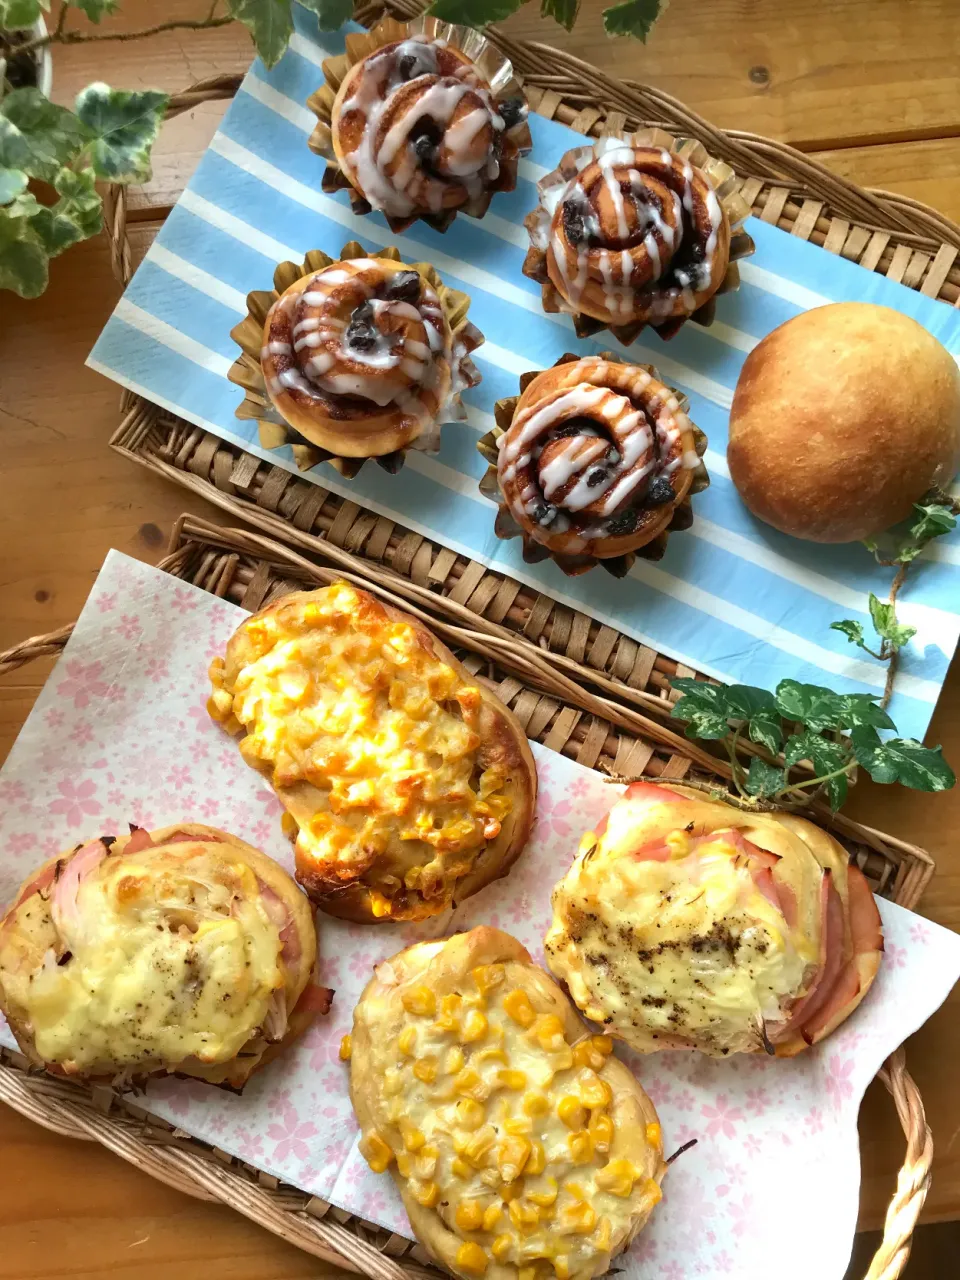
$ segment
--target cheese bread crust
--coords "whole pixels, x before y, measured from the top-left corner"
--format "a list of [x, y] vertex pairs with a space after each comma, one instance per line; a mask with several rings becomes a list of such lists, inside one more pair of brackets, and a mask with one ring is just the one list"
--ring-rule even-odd
[[391, 1171], [416, 1235], [436, 1261], [467, 1280], [483, 1275], [492, 1280], [585, 1280], [603, 1273], [642, 1228], [659, 1199], [664, 1169], [660, 1127], [654, 1107], [631, 1072], [613, 1056], [609, 1037], [589, 1035], [569, 1000], [513, 937], [487, 926], [445, 940], [417, 943], [378, 966], [355, 1010], [351, 1049], [351, 1097], [362, 1133], [360, 1150], [376, 1172]]
[[440, 913], [506, 873], [527, 843], [535, 812], [537, 781], [534, 760], [520, 722], [494, 695], [473, 680], [451, 652], [416, 619], [345, 583], [285, 596], [245, 621], [229, 641], [224, 659], [215, 659], [209, 672], [215, 690], [207, 706], [212, 717], [237, 736], [243, 758], [268, 778], [286, 809], [285, 828], [295, 838], [297, 877], [311, 898], [327, 913], [357, 922], [422, 919]]
[[127, 836], [99, 838], [62, 852], [27, 878], [0, 922], [0, 1004], [25, 1055], [54, 1074], [123, 1084], [155, 1074], [178, 1074], [237, 1090], [329, 1007], [332, 992], [313, 983], [318, 944], [311, 906], [289, 875], [275, 861], [231, 834], [200, 824], [182, 823], [149, 832], [135, 826]]

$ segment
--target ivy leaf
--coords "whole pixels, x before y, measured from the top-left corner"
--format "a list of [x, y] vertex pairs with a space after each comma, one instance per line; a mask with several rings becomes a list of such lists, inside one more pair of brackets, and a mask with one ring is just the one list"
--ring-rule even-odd
[[22, 170], [29, 176], [52, 181], [61, 168], [78, 157], [89, 141], [90, 135], [83, 123], [68, 109], [50, 102], [37, 88], [28, 87], [12, 91], [0, 100], [0, 166]]
[[275, 66], [286, 50], [293, 28], [291, 0], [228, 0], [228, 11], [232, 17], [244, 24], [250, 31], [259, 56], [267, 68]]
[[826, 687], [803, 683], [790, 679], [784, 679], [778, 685], [775, 698], [777, 709], [786, 719], [804, 723], [809, 729], [818, 730], [843, 727], [845, 710], [843, 698]]
[[26, 188], [28, 180], [27, 175], [21, 169], [0, 167], [0, 206], [8, 204], [23, 192]]
[[671, 710], [672, 718], [687, 722], [686, 737], [708, 740], [717, 740], [726, 737], [729, 731], [726, 688], [690, 678], [679, 678], [672, 681], [673, 688], [684, 694]]
[[956, 778], [951, 768], [943, 758], [942, 747], [928, 748], [915, 739], [893, 739], [883, 742], [873, 728], [859, 727], [853, 730], [851, 737], [856, 760], [868, 771], [875, 782], [886, 784], [896, 781], [914, 789], [930, 792], [949, 789], [955, 784]]
[[751, 760], [744, 787], [749, 795], [760, 797], [768, 797], [773, 796], [782, 789], [785, 779], [784, 770], [774, 766], [759, 758], [755, 757]]
[[104, 16], [112, 15], [119, 9], [119, 0], [69, 0], [70, 5], [79, 9], [94, 23], [98, 24]]
[[666, 8], [666, 0], [624, 0], [624, 2], [603, 10], [604, 29], [608, 35], [626, 35], [633, 36], [644, 42], [663, 8]]
[[572, 30], [576, 22], [579, 6], [579, 0], [541, 0], [541, 16], [553, 18], [567, 30]]
[[11, 215], [7, 209], [0, 209], [0, 289], [10, 290], [24, 298], [35, 298], [44, 292], [48, 281], [48, 256], [28, 217]]
[[908, 563], [916, 558], [930, 541], [951, 531], [956, 527], [956, 518], [949, 507], [939, 503], [914, 503], [914, 519], [909, 530], [909, 540], [900, 550], [896, 558], [902, 562]]
[[725, 688], [728, 717], [745, 721], [750, 739], [764, 746], [770, 751], [775, 753], [779, 750], [783, 740], [782, 725], [773, 694], [764, 689], [746, 685], [735, 685]]
[[150, 174], [150, 150], [160, 128], [168, 99], [166, 94], [151, 90], [139, 91], [114, 90], [102, 82], [95, 82], [80, 92], [76, 100], [76, 114], [91, 136], [89, 151], [90, 164], [97, 178], [118, 182], [144, 181]]
[[33, 26], [41, 15], [42, 11], [49, 9], [49, 3], [42, 3], [38, 0], [0, 0], [0, 30], [11, 31], [25, 29]]
[[[810, 760], [818, 777], [824, 777], [849, 764], [853, 755], [847, 744], [831, 741], [814, 732], [806, 731], [788, 738], [784, 751], [784, 761], [789, 768], [803, 760]], [[846, 774], [840, 774], [823, 782], [823, 789], [831, 808], [835, 811], [841, 807], [847, 795], [848, 779]]]
[[344, 23], [352, 18], [354, 5], [352, 0], [298, 0], [302, 5], [317, 16], [319, 29], [323, 31], [331, 31], [338, 30]]
[[872, 621], [877, 634], [886, 641], [893, 650], [898, 650], [916, 634], [916, 628], [902, 625], [897, 622], [895, 603], [881, 602], [872, 592], [869, 596], [869, 608]]
[[889, 715], [878, 703], [879, 695], [865, 694], [849, 694], [841, 696], [845, 707], [843, 720], [846, 727], [869, 726], [879, 729], [896, 729], [896, 725]]
[[31, 221], [49, 256], [55, 256], [76, 243], [98, 233], [102, 227], [102, 202], [95, 185], [95, 176], [92, 169], [87, 168], [78, 172], [68, 169], [63, 169], [54, 184], [60, 198], [57, 203], [48, 208], [41, 206]]
[[865, 648], [863, 626], [859, 623], [853, 620], [846, 619], [841, 621], [834, 622], [830, 624], [830, 629], [840, 632], [847, 636], [848, 640], [861, 648]]
[[426, 13], [442, 20], [458, 24], [479, 27], [505, 19], [520, 8], [524, 0], [435, 0]]

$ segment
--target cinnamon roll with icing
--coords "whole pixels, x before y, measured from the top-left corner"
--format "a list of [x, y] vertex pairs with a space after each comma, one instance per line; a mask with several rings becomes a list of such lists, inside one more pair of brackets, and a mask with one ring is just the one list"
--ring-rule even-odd
[[638, 134], [629, 139], [605, 137], [592, 146], [567, 151], [558, 168], [539, 183], [540, 203], [525, 221], [532, 242], [523, 271], [542, 285], [544, 310], [574, 313], [580, 337], [608, 327], [623, 341], [631, 342], [646, 324], [670, 338], [689, 316], [708, 323], [714, 294], [739, 280], [730, 260], [753, 250], [748, 236], [734, 234], [739, 221], [748, 211], [744, 202], [732, 191], [733, 173], [723, 162], [711, 161], [698, 143], [678, 143], [668, 135]]
[[519, 158], [531, 145], [526, 105], [509, 65], [480, 34], [426, 18], [407, 25], [388, 19], [373, 32], [347, 36], [347, 55], [323, 64], [329, 82], [307, 102], [321, 119], [309, 145], [331, 161], [323, 182], [324, 190], [350, 189], [355, 212], [383, 211], [392, 230], [401, 232], [419, 217], [443, 231], [460, 210], [478, 218], [485, 213], [494, 192], [514, 189]]
[[495, 531], [503, 538], [522, 535], [527, 562], [553, 557], [566, 574], [580, 574], [600, 562], [617, 577], [627, 573], [638, 551], [649, 559], [662, 556], [668, 529], [690, 526], [689, 495], [709, 483], [701, 459], [707, 440], [687, 418], [685, 399], [661, 382], [652, 367], [624, 364], [608, 354], [579, 359], [570, 355], [549, 370], [521, 380], [522, 396], [497, 403], [499, 429], [480, 442], [481, 451], [494, 465], [480, 488], [501, 503]]
[[233, 332], [245, 353], [230, 375], [248, 389], [248, 397], [262, 392], [256, 402], [279, 433], [275, 443], [292, 443], [306, 466], [325, 458], [337, 461], [345, 474], [355, 474], [364, 458], [375, 458], [388, 470], [398, 470], [405, 448], [438, 449], [440, 423], [464, 416], [459, 393], [480, 380], [468, 353], [484, 339], [465, 319], [468, 298], [444, 287], [431, 267], [403, 265], [394, 249], [367, 256], [359, 244], [349, 244], [339, 262], [322, 255], [309, 255], [302, 268], [283, 263], [276, 273], [277, 292], [251, 295], [251, 316]]

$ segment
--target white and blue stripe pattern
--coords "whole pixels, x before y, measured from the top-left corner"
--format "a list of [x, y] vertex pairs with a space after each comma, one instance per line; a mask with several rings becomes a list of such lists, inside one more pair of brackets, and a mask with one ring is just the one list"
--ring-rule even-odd
[[[724, 460], [729, 406], [745, 353], [776, 325], [807, 308], [830, 301], [865, 299], [895, 307], [919, 320], [954, 353], [960, 351], [960, 313], [756, 220], [749, 223], [758, 253], [741, 266], [742, 289], [719, 299], [717, 322], [707, 330], [688, 324], [669, 344], [646, 332], [628, 351], [638, 361], [651, 362], [690, 398], [692, 419], [708, 434], [711, 488], [695, 497], [693, 529], [672, 537], [662, 562], [637, 561], [627, 579], [617, 582], [600, 569], [569, 580], [552, 563], [524, 565], [518, 540], [500, 543], [493, 534], [494, 509], [476, 487], [485, 468], [476, 441], [491, 425], [494, 400], [517, 392], [517, 374], [552, 364], [563, 352], [617, 349], [609, 334], [578, 342], [568, 317], [542, 313], [539, 287], [520, 274], [527, 241], [521, 220], [536, 202], [535, 182], [580, 135], [532, 114], [534, 151], [522, 164], [516, 192], [497, 195], [482, 221], [459, 216], [445, 235], [417, 222], [400, 237], [391, 233], [380, 215], [353, 216], [346, 193], [323, 194], [320, 183], [325, 163], [305, 146], [314, 119], [303, 104], [321, 80], [320, 62], [343, 47], [343, 36], [318, 35], [309, 14], [295, 6], [297, 30], [289, 52], [271, 73], [255, 62], [201, 163], [94, 348], [88, 363], [114, 380], [242, 448], [296, 472], [291, 450], [262, 451], [253, 424], [233, 416], [243, 393], [225, 378], [238, 350], [228, 335], [244, 312], [247, 291], [271, 287], [275, 263], [318, 247], [335, 256], [349, 238], [373, 248], [396, 243], [405, 259], [432, 261], [448, 283], [472, 295], [470, 318], [487, 336], [475, 357], [484, 381], [466, 395], [469, 422], [445, 427], [439, 456], [410, 452], [403, 470], [394, 477], [371, 465], [349, 482], [321, 463], [308, 478], [528, 584], [710, 675], [772, 687], [785, 676], [851, 691], [881, 691], [886, 669], [856, 651], [828, 625], [842, 616], [859, 619], [869, 631], [867, 592], [885, 597], [890, 577], [861, 546], [823, 548], [781, 536], [748, 515], [729, 480]], [[902, 733], [923, 736], [960, 634], [960, 545], [952, 539], [931, 550], [912, 570], [899, 614], [918, 630], [898, 673], [892, 712]]]

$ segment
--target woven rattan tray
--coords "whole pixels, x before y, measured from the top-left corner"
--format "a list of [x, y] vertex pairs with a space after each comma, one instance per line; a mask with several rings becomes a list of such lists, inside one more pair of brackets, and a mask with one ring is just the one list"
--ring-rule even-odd
[[[180, 518], [162, 569], [253, 611], [283, 592], [346, 577], [422, 619], [516, 712], [530, 737], [591, 767], [610, 765], [626, 773], [645, 772], [667, 777], [708, 776], [712, 760], [680, 754], [691, 743], [663, 741], [664, 729], [606, 690], [576, 683], [531, 641], [487, 620], [448, 595], [438, 594], [401, 571], [371, 564], [331, 543], [320, 543], [312, 560], [255, 532], [220, 528], [192, 517]], [[153, 1176], [198, 1198], [224, 1202], [309, 1253], [375, 1280], [402, 1280], [434, 1274], [418, 1248], [205, 1145], [146, 1112], [143, 1106], [104, 1087], [89, 1088], [30, 1071], [22, 1056], [0, 1050], [0, 1098], [29, 1118], [60, 1134], [98, 1141]], [[868, 1280], [897, 1280], [909, 1256], [910, 1238], [930, 1183], [932, 1143], [919, 1094], [899, 1050], [887, 1061], [880, 1078], [892, 1094], [907, 1141], [907, 1154], [887, 1216], [882, 1244], [868, 1272]], [[914, 904], [933, 866], [926, 853], [840, 817], [831, 825], [878, 892], [906, 906]], [[0, 674], [62, 650], [73, 628], [66, 627], [0, 654]], [[658, 737], [644, 733], [650, 724]]]

